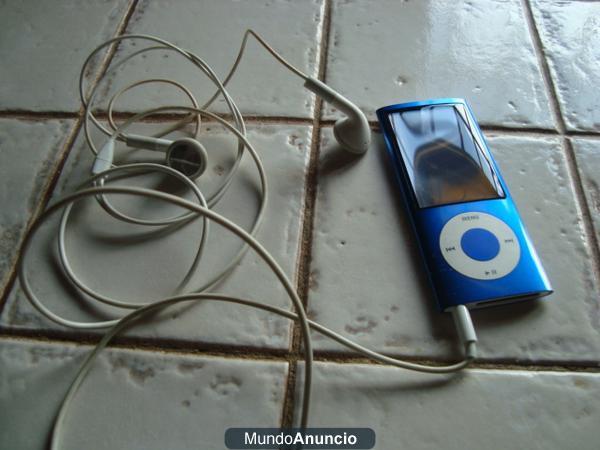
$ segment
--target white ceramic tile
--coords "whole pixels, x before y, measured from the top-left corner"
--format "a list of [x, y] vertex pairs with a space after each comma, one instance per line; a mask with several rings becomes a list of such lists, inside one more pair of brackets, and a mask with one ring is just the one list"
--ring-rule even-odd
[[[146, 240], [134, 241], [150, 230], [124, 224], [109, 217], [93, 201], [82, 207], [81, 214], [74, 214], [67, 241], [73, 264], [80, 276], [96, 290], [119, 298], [142, 302], [163, 298], [172, 294], [189, 268], [198, 245], [201, 223], [190, 223], [176, 232]], [[304, 196], [304, 182], [311, 128], [306, 126], [250, 125], [248, 136], [262, 159], [269, 182], [269, 200], [266, 214], [258, 238], [273, 255], [289, 276], [293, 279], [299, 242], [300, 215]], [[243, 345], [288, 347], [289, 324], [286, 319], [237, 305], [206, 303], [200, 305], [170, 309], [162, 319], [136, 328], [131, 332], [139, 336]], [[87, 321], [115, 315], [115, 309], [91, 307], [70, 294], [57, 271], [54, 252], [57, 228], [55, 222], [48, 225], [32, 252], [30, 270], [32, 282], [48, 306], [66, 317]], [[225, 283], [212, 290], [245, 297], [288, 308], [291, 304], [276, 278], [255, 253], [249, 253]], [[258, 209], [258, 177], [249, 155], [245, 155], [234, 183], [215, 210], [248, 230]], [[212, 191], [231, 165], [237, 147], [233, 138], [218, 127], [205, 125], [205, 133], [201, 139], [209, 152], [209, 165], [199, 184], [206, 194]], [[223, 267], [238, 250], [241, 241], [213, 223], [204, 259], [185, 291], [191, 291]], [[14, 290], [7, 304], [2, 322], [5, 326], [41, 329], [61, 329], [33, 310], [20, 290]], [[92, 160], [90, 152], [80, 139], [66, 164], [58, 189], [63, 193], [69, 193], [89, 172]], [[177, 208], [160, 206], [152, 202], [130, 200], [115, 204], [127, 209], [132, 214], [148, 217], [170, 217], [182, 213]], [[147, 187], [170, 186], [171, 192], [177, 192], [177, 186], [158, 176], [137, 181]], [[145, 125], [139, 132], [156, 131], [156, 125]], [[138, 160], [156, 153], [138, 152]]]
[[8, 119], [0, 119], [0, 203], [1, 207], [0, 215], [0, 292], [4, 289], [10, 269], [16, 257], [16, 252], [28, 221], [39, 203], [42, 189], [48, 182], [56, 162], [56, 158], [64, 144], [68, 131], [72, 125], [72, 120], [26, 121]]
[[552, 0], [536, 1], [531, 2], [536, 23], [540, 33], [544, 49], [555, 85], [562, 112], [567, 128], [573, 130], [598, 130], [600, 126], [600, 96], [597, 91], [597, 87], [600, 83], [600, 72], [598, 68], [600, 61], [600, 2], [568, 2]]
[[[297, 2], [286, 0], [264, 0], [249, 2], [211, 0], [202, 2], [169, 0], [158, 2], [141, 1], [130, 21], [127, 32], [156, 35], [196, 53], [223, 79], [233, 64], [246, 29], [252, 28], [294, 65], [312, 76], [317, 73], [318, 57], [323, 11], [322, 0]], [[242, 112], [257, 115], [312, 117], [312, 94], [303, 88], [301, 80], [278, 62], [251, 37], [239, 69], [228, 87], [230, 94]], [[119, 68], [107, 83], [113, 93], [120, 87], [143, 78], [167, 77], [181, 82], [190, 88], [201, 104], [211, 97], [215, 89], [202, 72], [186, 60], [172, 52], [146, 53]], [[125, 96], [117, 109], [132, 111], [166, 105], [190, 103], [184, 95], [171, 86], [155, 85]], [[113, 61], [145, 45], [141, 42], [134, 47], [126, 42]], [[222, 112], [228, 111], [223, 100], [219, 98], [212, 109]]]
[[[336, 158], [337, 146], [332, 144], [331, 131], [326, 131], [323, 145], [316, 212], [309, 308], [317, 321], [369, 347], [394, 354], [457, 358], [456, 337], [450, 317], [437, 311], [424, 275], [424, 268], [387, 160], [381, 137], [377, 135], [370, 151], [351, 165]], [[597, 306], [599, 296], [589, 261], [590, 255], [583, 238], [582, 226], [568, 176], [560, 140], [552, 138], [504, 137], [489, 138], [489, 143], [518, 206], [556, 293], [542, 301], [534, 301], [473, 312], [473, 318], [479, 334], [480, 356], [487, 359], [597, 361], [600, 356], [600, 319]], [[335, 351], [341, 348], [328, 339], [319, 337], [315, 347]]]
[[588, 139], [574, 139], [572, 142], [576, 155], [577, 163], [582, 179], [584, 190], [596, 232], [596, 236], [600, 236], [600, 141]]
[[[110, 0], [99, 2], [81, 2], [74, 0], [62, 0], [47, 2], [11, 0], [3, 3], [0, 18], [0, 77], [0, 109], [74, 111], [79, 109], [78, 81], [80, 69], [86, 58], [96, 45], [113, 36], [128, 4], [127, 0]], [[98, 67], [95, 63], [85, 79], [90, 80]]]
[[[98, 449], [131, 448], [157, 449], [174, 448], [223, 448], [224, 431], [231, 426], [279, 426], [285, 385], [286, 363], [213, 358], [124, 350], [109, 350], [101, 354], [74, 399], [65, 421], [60, 448], [69, 449], [93, 448]], [[63, 396], [90, 347], [2, 340], [0, 344], [0, 359], [3, 369], [0, 374], [0, 447], [4, 449], [42, 449]]]
[[[396, 103], [442, 97], [463, 97], [471, 103], [479, 120], [484, 124], [514, 127], [554, 127], [543, 82], [520, 1], [487, 0], [475, 2], [467, 0], [404, 1], [386, 0], [378, 2], [376, 6], [368, 0], [337, 0], [333, 2], [332, 26], [330, 36], [326, 79], [332, 86], [354, 101], [374, 119], [374, 112], [377, 108]], [[332, 110], [327, 107], [326, 115], [331, 118]]]
[[600, 435], [597, 424], [600, 418], [600, 376], [596, 373], [533, 372], [488, 370], [471, 370], [456, 376], [440, 376], [411, 373], [397, 369], [377, 366], [346, 365], [319, 363], [315, 371], [310, 425], [324, 427], [370, 427], [376, 432], [376, 449], [404, 448], [417, 450], [442, 448], [450, 450], [529, 448], [551, 450], [568, 448], [596, 450]]

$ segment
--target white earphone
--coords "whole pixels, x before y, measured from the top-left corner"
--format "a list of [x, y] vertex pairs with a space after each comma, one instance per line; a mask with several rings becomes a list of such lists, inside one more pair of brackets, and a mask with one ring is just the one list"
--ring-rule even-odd
[[[109, 44], [127, 39], [145, 39], [160, 42], [170, 49], [179, 52], [201, 68], [215, 83], [224, 96], [235, 118], [242, 115], [231, 104], [231, 100], [224, 88], [236, 69], [244, 49], [248, 35], [252, 35], [274, 56], [288, 68], [305, 80], [304, 86], [325, 101], [331, 104], [346, 116], [334, 123], [334, 136], [342, 148], [350, 153], [357, 155], [363, 154], [368, 150], [371, 140], [371, 131], [365, 115], [357, 106], [322, 81], [306, 75], [286, 61], [252, 30], [248, 30], [245, 35], [241, 50], [229, 74], [221, 84], [208, 65], [190, 52], [181, 49], [165, 41], [151, 36], [139, 35], [123, 36], [112, 39], [102, 44], [90, 54], [82, 70], [97, 52]], [[129, 147], [166, 152], [166, 165], [179, 171], [191, 179], [195, 179], [203, 173], [207, 165], [207, 152], [203, 145], [194, 138], [184, 138], [173, 141], [159, 138], [128, 134], [124, 134], [120, 137]], [[114, 153], [114, 141], [109, 140], [98, 154], [93, 174], [112, 166]], [[116, 99], [124, 92], [136, 86], [150, 82], [164, 82], [169, 83], [183, 90], [192, 100], [197, 108], [195, 100], [187, 88], [172, 80], [158, 79], [138, 81], [120, 90], [109, 102], [109, 115], [112, 125], [112, 107]], [[105, 130], [97, 121], [91, 112], [90, 106], [95, 95], [94, 91], [86, 102], [80, 87], [82, 99], [86, 107], [86, 127], [88, 116], [101, 130]], [[148, 50], [143, 49], [136, 52], [116, 65], [113, 70], [131, 58]], [[216, 97], [215, 94], [201, 109], [205, 109]]]
[[367, 120], [363, 112], [354, 104], [321, 81], [314, 78], [310, 77], [305, 80], [304, 86], [327, 102], [331, 104], [347, 116], [337, 120], [334, 126], [334, 135], [339, 144], [346, 150], [354, 154], [363, 154], [368, 150], [371, 140], [371, 131]]
[[207, 152], [203, 145], [195, 139], [191, 138], [182, 138], [172, 141], [164, 139], [141, 136], [129, 134], [125, 139], [126, 144], [130, 147], [139, 148], [166, 153], [165, 159], [168, 166], [177, 170], [193, 180], [199, 177], [206, 169], [208, 157]]
[[[303, 85], [324, 100], [331, 104], [346, 115], [334, 123], [334, 136], [343, 149], [353, 154], [361, 155], [369, 149], [371, 138], [371, 131], [367, 120], [364, 114], [357, 106], [324, 83], [317, 79], [308, 77]], [[189, 138], [184, 138], [173, 141], [157, 138], [129, 134], [125, 136], [125, 142], [129, 147], [140, 148], [155, 151], [165, 152], [167, 165], [181, 172], [190, 178], [195, 179], [203, 173], [206, 167], [207, 153], [203, 145], [195, 139]]]

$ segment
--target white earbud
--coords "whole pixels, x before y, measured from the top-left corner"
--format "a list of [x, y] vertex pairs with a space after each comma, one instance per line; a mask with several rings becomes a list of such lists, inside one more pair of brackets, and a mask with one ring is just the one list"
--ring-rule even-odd
[[[189, 138], [182, 138], [172, 141], [165, 139], [129, 134], [124, 137], [125, 142], [129, 147], [139, 148], [166, 153], [166, 165], [178, 171], [193, 180], [199, 177], [206, 169], [208, 157], [207, 152], [203, 145], [195, 139]], [[114, 153], [114, 139], [110, 139], [104, 146], [98, 154], [92, 170], [94, 175], [111, 167]]]
[[358, 107], [324, 83], [317, 79], [308, 76], [305, 81], [304, 86], [311, 91], [344, 113], [346, 117], [338, 120], [334, 125], [334, 135], [339, 144], [352, 153], [357, 154], [363, 154], [368, 150], [371, 138], [371, 131], [367, 120], [364, 114]]
[[129, 147], [139, 148], [166, 153], [166, 165], [182, 173], [191, 179], [195, 179], [201, 175], [206, 168], [208, 158], [206, 148], [198, 141], [191, 138], [182, 138], [172, 141], [164, 139], [128, 134], [125, 138], [125, 142]]
[[[333, 130], [335, 138], [344, 149], [354, 154], [364, 154], [370, 146], [371, 134], [368, 122], [363, 112], [354, 104], [320, 80], [310, 77], [306, 77], [304, 86], [327, 102], [331, 104], [347, 116], [335, 122]], [[208, 156], [204, 146], [196, 140], [191, 138], [183, 138], [172, 141], [165, 139], [128, 134], [124, 138], [126, 144], [131, 147], [166, 153], [166, 164], [193, 180], [199, 177], [206, 168]], [[104, 146], [98, 154], [92, 170], [93, 175], [111, 167], [114, 153], [114, 140], [110, 139]]]

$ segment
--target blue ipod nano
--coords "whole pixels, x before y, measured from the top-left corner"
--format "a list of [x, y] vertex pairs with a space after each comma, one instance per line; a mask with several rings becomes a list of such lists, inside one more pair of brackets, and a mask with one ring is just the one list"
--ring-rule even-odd
[[553, 292], [550, 284], [509, 192], [470, 108], [464, 100], [448, 98], [386, 106], [378, 110], [377, 114], [397, 180], [409, 214], [439, 307], [443, 311], [457, 305], [465, 305], [471, 308], [480, 307], [544, 296]]

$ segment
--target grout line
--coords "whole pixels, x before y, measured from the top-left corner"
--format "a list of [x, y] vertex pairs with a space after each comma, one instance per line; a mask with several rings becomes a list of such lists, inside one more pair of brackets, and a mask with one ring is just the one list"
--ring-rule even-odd
[[[87, 87], [87, 92], [90, 92], [93, 88], [97, 86], [106, 72], [121, 42], [113, 42], [109, 47], [92, 82], [91, 81]], [[117, 27], [117, 29], [113, 36], [114, 37], [120, 36], [125, 32], [131, 18], [137, 6], [138, 0], [130, 0], [130, 2], [123, 17]], [[85, 110], [82, 104], [80, 108], [79, 113], [80, 117], [83, 118]]]
[[589, 203], [585, 194], [585, 190], [582, 178], [578, 168], [576, 155], [570, 137], [564, 137], [563, 144], [564, 148], [564, 152], [566, 156], [567, 166], [572, 182], [573, 187], [580, 207], [580, 212], [582, 219], [585, 237], [590, 245], [591, 251], [592, 268], [596, 278], [597, 286], [600, 286], [600, 242], [594, 228], [593, 220]]
[[0, 118], [13, 119], [19, 119], [33, 121], [55, 119], [75, 119], [79, 117], [79, 111], [37, 111], [21, 110], [15, 109], [17, 110], [0, 110]]
[[70, 150], [78, 135], [81, 124], [81, 119], [79, 118], [73, 124], [63, 144], [57, 154], [53, 167], [50, 171], [48, 178], [41, 188], [41, 194], [38, 202], [29, 218], [26, 222], [23, 233], [18, 239], [17, 249], [14, 256], [8, 263], [9, 268], [5, 277], [6, 282], [0, 288], [0, 315], [2, 315], [5, 306], [9, 295], [15, 283], [17, 274], [16, 266], [21, 254], [23, 242], [25, 236], [33, 223], [44, 210], [50, 199], [58, 178], [66, 160]]
[[[510, 126], [500, 125], [478, 124], [483, 132], [494, 132], [510, 134], [542, 135], [545, 136], [558, 136], [562, 134], [553, 129], [549, 129], [538, 127], [528, 127]], [[376, 120], [368, 120], [369, 124], [371, 128], [379, 132], [379, 122]], [[335, 120], [323, 120], [320, 124], [327, 126], [332, 126], [335, 122]], [[597, 134], [600, 138], [600, 133]]]
[[576, 155], [570, 138], [564, 136], [563, 141], [564, 152], [566, 156], [567, 167], [575, 194], [578, 200], [582, 219], [584, 234], [589, 244], [591, 256], [592, 268], [596, 281], [596, 287], [600, 287], [600, 242], [596, 234], [591, 213], [591, 209], [586, 196], [583, 181], [577, 165]]
[[[54, 171], [49, 176], [47, 181], [41, 191], [40, 199], [32, 214], [27, 222], [25, 229], [29, 230], [30, 226], [45, 209], [51, 198], [65, 164], [83, 123], [84, 108], [81, 106], [76, 116], [76, 121], [58, 155], [54, 167]], [[16, 264], [21, 254], [23, 239], [21, 238], [17, 248], [16, 254], [10, 264], [10, 268], [8, 272], [7, 282], [0, 289], [0, 316], [2, 313], [9, 294], [14, 286], [16, 278]], [[96, 75], [87, 88], [97, 85], [102, 76], [106, 71], [116, 51], [117, 46], [113, 44], [106, 53], [100, 64]], [[119, 22], [115, 35], [119, 35], [124, 31], [136, 5], [138, 0], [131, 0], [121, 22]]]
[[[559, 137], [564, 136], [593, 139], [600, 139], [600, 133], [593, 130], [564, 130], [564, 132], [560, 132], [554, 129], [549, 129], [537, 127], [520, 127], [514, 126], [492, 125], [480, 124], [480, 128], [484, 133], [532, 137]], [[376, 132], [380, 132], [379, 127], [379, 122], [375, 120], [369, 120], [369, 124], [372, 130]], [[321, 126], [333, 126], [336, 120], [321, 120]]]
[[551, 112], [558, 131], [561, 135], [565, 134], [566, 128], [556, 90], [551, 74], [544, 49], [540, 34], [537, 28], [531, 5], [529, 0], [521, 0], [522, 5], [525, 17], [529, 30], [537, 60], [541, 71], [542, 77], [550, 103]]
[[[479, 124], [484, 133], [514, 135], [534, 137], [548, 137], [565, 136], [588, 139], [600, 139], [600, 131], [590, 130], [565, 130], [563, 134], [556, 130], [534, 127], [523, 127]], [[29, 121], [61, 119], [74, 119], [79, 118], [79, 112], [55, 111], [0, 110], [0, 119], [17, 119]], [[274, 116], [244, 115], [245, 122], [252, 124], [287, 125], [314, 125], [314, 118], [287, 116]], [[139, 123], [161, 123], [183, 119], [187, 114], [175, 113], [160, 113], [140, 119]], [[124, 120], [133, 117], [137, 112], [113, 112], [113, 117], [117, 120]], [[319, 121], [320, 127], [330, 127], [334, 125], [335, 119], [324, 119]], [[369, 124], [374, 132], [379, 132], [379, 123], [375, 120], [369, 120]], [[93, 114], [101, 120], [105, 120], [108, 114], [104, 111], [100, 111]], [[226, 120], [232, 120], [231, 114], [215, 113], [220, 117]], [[216, 123], [210, 118], [203, 118], [203, 123]]]
[[[176, 355], [203, 357], [215, 357], [227, 359], [283, 362], [296, 365], [304, 362], [304, 356], [299, 353], [292, 355], [285, 349], [273, 349], [230, 345], [204, 344], [199, 347], [197, 342], [189, 342], [173, 340], [154, 341], [150, 345], [146, 338], [136, 337], [118, 337], [106, 348]], [[557, 361], [525, 362], [520, 364], [504, 359], [490, 359], [469, 364], [469, 369], [515, 371], [533, 371], [587, 373], [600, 373], [600, 367], [597, 361], [593, 360], [576, 363], [572, 362]], [[38, 330], [6, 330], [0, 333], [0, 342], [7, 341], [41, 343], [57, 345], [68, 344], [79, 346], [94, 346], [102, 336], [89, 336], [83, 339], [72, 340], [67, 337], [65, 333], [57, 332], [46, 335], [41, 335]], [[392, 366], [380, 364], [367, 358], [349, 353], [324, 351], [316, 351], [314, 355], [314, 362], [350, 365], [354, 364], [392, 368]], [[424, 357], [405, 356], [401, 358], [406, 361], [432, 365], [441, 365], [448, 362]]]
[[[115, 336], [106, 348], [115, 348], [146, 351], [155, 351], [165, 353], [228, 357], [239, 359], [271, 360], [290, 361], [288, 349], [264, 348], [244, 345], [209, 343], [166, 338], [155, 338], [150, 340], [146, 337], [128, 336]], [[87, 333], [75, 334], [59, 330], [19, 329], [1, 329], [0, 334], [0, 339], [9, 339], [17, 341], [35, 341], [39, 342], [84, 345], [95, 346], [105, 334], [97, 334]]]
[[571, 138], [587, 139], [596, 140], [600, 139], [600, 134], [597, 134], [593, 132], [583, 131], [569, 131], [565, 133], [565, 135]]
[[[96, 87], [106, 72], [121, 42], [115, 42], [110, 44], [101, 62], [94, 78], [87, 86], [86, 90], [86, 94]], [[138, 0], [130, 0], [130, 2], [126, 9], [125, 13], [118, 25], [113, 37], [121, 36], [125, 31], [134, 12], [137, 6]], [[80, 119], [84, 118], [85, 109], [82, 104], [79, 110], [78, 115]]]
[[555, 116], [555, 120], [559, 134], [563, 137], [562, 149], [567, 165], [567, 169], [572, 188], [576, 198], [576, 205], [582, 218], [584, 238], [590, 249], [590, 257], [592, 264], [592, 268], [597, 286], [600, 286], [600, 251], [599, 242], [595, 233], [591, 211], [585, 195], [585, 189], [579, 171], [575, 154], [569, 135], [581, 136], [581, 133], [569, 133], [566, 127], [558, 97], [556, 85], [552, 77], [539, 31], [534, 18], [530, 0], [522, 0], [528, 23], [534, 43], [535, 50], [540, 64], [545, 85], [551, 101], [551, 110]]
[[[321, 133], [321, 116], [323, 105], [322, 99], [315, 95], [313, 126], [308, 167], [305, 181], [304, 204], [301, 227], [301, 236], [299, 244], [298, 263], [296, 271], [297, 292], [306, 310], [308, 303], [308, 296], [310, 287], [310, 267], [312, 256], [312, 245], [314, 221], [314, 215], [317, 191], [319, 157]], [[291, 328], [290, 360], [281, 417], [281, 428], [292, 428], [294, 421], [295, 397], [297, 375], [297, 359], [301, 353], [302, 343], [300, 325], [295, 321]], [[322, 10], [323, 17], [322, 21], [321, 38], [319, 44], [318, 79], [325, 80], [331, 21], [331, 12], [332, 6], [330, 0], [324, 0]]]
[[486, 125], [481, 125], [480, 128], [485, 133], [494, 134], [509, 135], [520, 136], [543, 137], [556, 137], [561, 135], [555, 130], [531, 127], [527, 127], [521, 128], [500, 126]]
[[[559, 372], [569, 372], [578, 373], [583, 372], [596, 373], [600, 373], [600, 366], [596, 360], [585, 361], [578, 363], [566, 363], [563, 361], [546, 361], [515, 363], [514, 361], [498, 359], [480, 360], [469, 365], [467, 369], [495, 370], [512, 371], [536, 371]], [[342, 364], [347, 365], [353, 364], [371, 366], [376, 366], [388, 368], [394, 368], [393, 366], [381, 364], [364, 357], [358, 357], [351, 354], [320, 352], [315, 352], [315, 361], [322, 363]], [[403, 356], [401, 360], [410, 362], [424, 364], [434, 366], [440, 366], [448, 363], [448, 361], [443, 361], [421, 357], [415, 357]], [[299, 356], [295, 359], [301, 363], [304, 359]], [[414, 372], [407, 369], [403, 369], [397, 368], [406, 372]]]
[[[562, 133], [556, 130], [537, 127], [526, 127], [480, 124], [481, 131], [494, 133], [537, 136], [558, 136], [562, 135], [592, 139], [600, 139], [600, 131], [590, 130], [566, 130]], [[54, 119], [74, 119], [80, 116], [80, 112], [58, 111], [0, 110], [0, 118], [28, 120], [32, 121]], [[287, 124], [296, 125], [314, 125], [314, 118], [291, 116], [276, 116], [244, 115], [244, 120], [249, 123], [283, 125]], [[138, 122], [147, 123], [160, 123], [183, 119], [188, 114], [182, 113], [159, 113], [143, 118]], [[113, 113], [113, 117], [117, 120], [127, 120], [139, 112], [118, 111]], [[319, 121], [321, 127], [330, 127], [334, 125], [336, 119], [324, 119]], [[102, 121], [107, 119], [107, 111], [94, 111], [95, 116]], [[378, 120], [368, 120], [369, 124], [374, 131], [378, 131], [379, 125]], [[216, 115], [226, 120], [232, 121], [232, 115], [228, 113], [216, 113]], [[202, 118], [203, 123], [212, 123], [217, 122], [210, 118]]]
[[[568, 364], [559, 361], [555, 362], [551, 361], [547, 362], [516, 364], [512, 362], [502, 362], [493, 360], [471, 363], [466, 369], [467, 370], [507, 371], [542, 372], [567, 372], [575, 374], [583, 373], [600, 374], [600, 367], [596, 361], [591, 361], [581, 364]], [[393, 369], [393, 366], [376, 363], [364, 358], [337, 358], [327, 357], [317, 353], [315, 356], [315, 362], [345, 365], [360, 365]], [[442, 365], [440, 361], [421, 358], [405, 358], [406, 361], [434, 366], [437, 365]], [[415, 372], [405, 369], [396, 368], [405, 372]], [[297, 360], [302, 362], [302, 357]]]
[[[244, 115], [244, 121], [248, 123], [284, 124], [297, 124], [312, 125], [315, 119], [310, 118], [279, 116], [272, 116]], [[157, 113], [139, 120], [139, 122], [146, 123], [160, 123], [169, 121], [180, 120], [188, 116], [186, 113]], [[139, 113], [136, 112], [121, 112], [113, 112], [113, 118], [118, 119], [125, 120], [130, 118]], [[228, 113], [214, 113], [219, 117], [230, 122], [233, 121], [233, 116]], [[94, 112], [95, 116], [100, 119], [107, 119], [108, 115], [105, 111]], [[216, 123], [217, 121], [209, 117], [202, 118], [202, 123]]]

